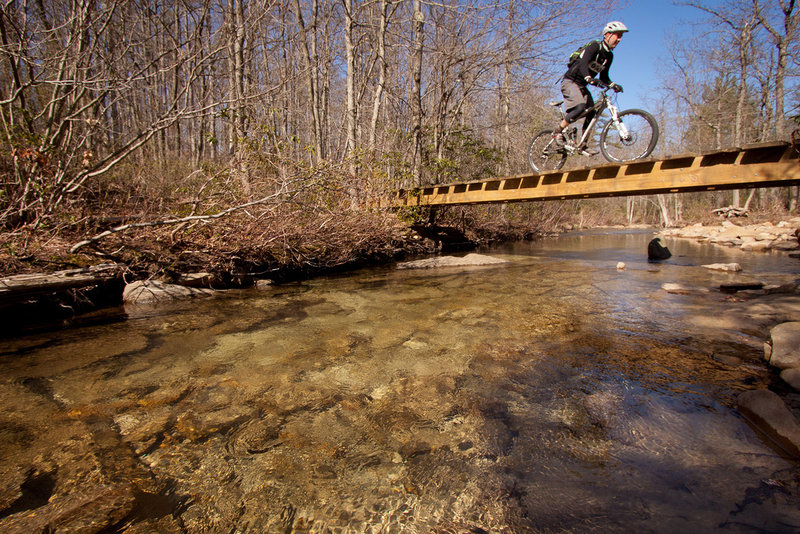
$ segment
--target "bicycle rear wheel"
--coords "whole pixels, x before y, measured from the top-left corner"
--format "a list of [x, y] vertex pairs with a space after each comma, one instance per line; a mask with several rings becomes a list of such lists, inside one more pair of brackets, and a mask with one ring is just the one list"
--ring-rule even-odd
[[529, 147], [528, 156], [528, 162], [533, 171], [537, 173], [543, 173], [555, 171], [562, 168], [567, 157], [566, 150], [561, 146], [557, 145], [553, 138], [554, 130], [544, 130], [535, 135]]
[[646, 111], [635, 109], [619, 112], [619, 120], [625, 128], [618, 128], [611, 119], [603, 128], [600, 135], [600, 149], [604, 157], [610, 162], [626, 162], [645, 158], [651, 154], [657, 143], [659, 135], [659, 129], [655, 118]]

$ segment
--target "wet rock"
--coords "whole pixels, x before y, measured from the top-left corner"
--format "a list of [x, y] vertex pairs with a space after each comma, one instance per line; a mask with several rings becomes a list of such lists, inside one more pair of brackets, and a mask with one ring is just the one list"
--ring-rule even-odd
[[140, 412], [125, 413], [114, 416], [113, 420], [125, 442], [133, 445], [135, 454], [142, 454], [156, 445], [165, 435], [171, 427], [173, 416], [169, 409], [159, 409], [148, 413]]
[[648, 261], [658, 261], [667, 259], [671, 257], [672, 255], [669, 249], [661, 244], [660, 238], [656, 237], [649, 242], [648, 247]]
[[785, 322], [774, 327], [770, 330], [771, 340], [771, 344], [765, 344], [765, 359], [772, 365], [781, 369], [800, 367], [800, 322], [795, 321], [793, 322]]
[[448, 256], [441, 256], [397, 264], [397, 269], [419, 269], [449, 267], [476, 266], [481, 266], [502, 264], [509, 263], [508, 260], [505, 260], [475, 253], [471, 253], [462, 257]]
[[163, 534], [181, 534], [185, 531], [176, 520], [171, 515], [157, 519], [150, 519], [135, 523], [129, 526], [124, 530], [125, 534], [150, 534], [154, 533]]
[[263, 419], [254, 420], [244, 425], [242, 429], [237, 433], [233, 440], [233, 444], [234, 452], [241, 454], [245, 453], [250, 454], [261, 454], [281, 444], [282, 440], [278, 439], [281, 427], [283, 424], [283, 419], [276, 416], [268, 416]]
[[433, 449], [430, 443], [417, 440], [412, 440], [402, 445], [399, 451], [404, 460], [406, 460], [425, 454], [431, 453]]
[[729, 272], [738, 272], [742, 270], [741, 266], [737, 263], [729, 263], [725, 264], [719, 263], [714, 264], [708, 264], [701, 266], [708, 269]]
[[739, 395], [737, 400], [739, 409], [742, 414], [749, 422], [777, 444], [783, 450], [796, 457], [800, 457], [800, 426], [783, 401], [776, 393], [765, 389], [747, 391]]
[[795, 294], [800, 293], [800, 280], [795, 280], [795, 281], [780, 285], [776, 286], [769, 286], [765, 287], [765, 293], [770, 294]]
[[78, 532], [88, 534], [109, 531], [132, 511], [135, 499], [132, 488], [129, 484], [119, 484], [112, 486], [98, 485], [70, 495], [54, 497], [44, 506], [16, 513], [0, 521], [0, 532], [11, 534], [28, 534], [58, 532]]
[[661, 289], [667, 292], [673, 294], [686, 294], [702, 292], [703, 293], [710, 291], [706, 288], [702, 288], [686, 286], [681, 284], [675, 283], [665, 283], [661, 285]]
[[173, 383], [162, 386], [139, 400], [138, 405], [145, 407], [149, 407], [173, 404], [179, 401], [191, 392], [191, 386], [187, 383], [183, 381]]
[[745, 362], [740, 358], [735, 356], [723, 354], [714, 354], [711, 356], [712, 360], [713, 360], [727, 366], [736, 367], [741, 365]]
[[735, 293], [739, 291], [752, 290], [760, 290], [765, 287], [765, 283], [759, 281], [755, 282], [744, 282], [736, 283], [720, 284], [720, 290], [725, 293]]
[[3, 466], [0, 470], [0, 510], [6, 510], [11, 507], [14, 502], [19, 500], [23, 496], [22, 485], [27, 480], [27, 474], [25, 470], [17, 466]]
[[244, 406], [231, 406], [220, 410], [204, 413], [187, 412], [178, 417], [174, 429], [178, 435], [191, 441], [200, 441], [214, 434], [226, 431], [230, 428], [250, 418], [254, 410]]
[[781, 372], [780, 377], [788, 384], [796, 390], [800, 391], [800, 368], [793, 368], [789, 369], [786, 369]]
[[179, 300], [198, 297], [205, 297], [213, 295], [217, 293], [212, 289], [190, 287], [174, 284], [169, 284], [158, 281], [151, 280], [147, 281], [137, 281], [130, 284], [126, 285], [123, 291], [123, 301], [127, 304], [149, 304]]
[[604, 428], [609, 429], [615, 428], [619, 426], [620, 420], [618, 414], [624, 413], [621, 397], [613, 392], [605, 391], [600, 391], [589, 394], [584, 400], [584, 406], [592, 422]]

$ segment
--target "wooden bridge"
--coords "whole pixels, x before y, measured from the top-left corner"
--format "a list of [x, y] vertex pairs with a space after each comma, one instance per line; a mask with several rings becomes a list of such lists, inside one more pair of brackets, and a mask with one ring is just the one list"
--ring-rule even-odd
[[787, 143], [767, 143], [700, 154], [691, 154], [639, 161], [623, 164], [604, 163], [594, 166], [541, 174], [528, 174], [470, 182], [434, 185], [412, 190], [398, 190], [391, 198], [383, 200], [381, 205], [387, 207], [448, 205], [556, 200], [657, 194], [667, 193], [800, 185], [800, 160], [794, 147]]

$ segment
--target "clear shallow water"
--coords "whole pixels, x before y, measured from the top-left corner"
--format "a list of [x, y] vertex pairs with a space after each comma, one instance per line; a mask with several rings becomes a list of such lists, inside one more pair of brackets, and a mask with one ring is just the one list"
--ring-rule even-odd
[[[516, 244], [487, 252], [510, 261], [506, 265], [480, 268], [413, 271], [382, 268], [165, 308], [131, 310], [128, 321], [0, 342], [0, 459], [8, 504], [0, 528], [20, 522], [19, 514], [46, 516], [50, 503], [112, 487], [126, 511], [114, 528], [166, 532], [797, 532], [800, 528], [797, 464], [782, 457], [741, 420], [734, 407], [737, 392], [773, 384], [775, 377], [760, 361], [769, 317], [745, 326], [730, 320], [746, 303], [719, 293], [672, 295], [660, 289], [666, 282], [702, 288], [751, 278], [779, 284], [797, 277], [798, 262], [784, 255], [747, 253], [685, 241], [663, 240], [675, 257], [658, 265], [645, 261], [650, 232], [606, 232], [569, 235], [556, 240]], [[699, 265], [736, 261], [745, 268], [740, 274], [712, 272]], [[28, 485], [15, 500], [11, 489]]]

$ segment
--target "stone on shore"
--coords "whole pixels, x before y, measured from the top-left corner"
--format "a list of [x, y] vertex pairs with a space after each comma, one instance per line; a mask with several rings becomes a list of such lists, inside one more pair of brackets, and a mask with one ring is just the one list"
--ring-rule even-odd
[[782, 449], [793, 456], [800, 457], [800, 427], [783, 401], [776, 393], [765, 389], [747, 391], [739, 395], [737, 400], [739, 410], [748, 421], [772, 440]]
[[214, 295], [216, 292], [210, 289], [190, 287], [150, 280], [148, 281], [136, 281], [126, 285], [123, 291], [123, 301], [127, 304], [148, 304], [172, 301], [183, 299], [208, 296]]
[[419, 269], [449, 267], [478, 266], [492, 265], [509, 263], [508, 260], [501, 259], [475, 253], [470, 253], [462, 257], [448, 256], [441, 256], [419, 260], [401, 263], [397, 265], [397, 269]]
[[681, 228], [664, 230], [660, 235], [670, 237], [688, 238], [724, 246], [739, 246], [742, 250], [755, 251], [767, 251], [771, 250], [784, 251], [791, 251], [800, 248], [796, 232], [800, 227], [800, 218], [796, 217], [786, 221], [781, 221], [775, 225], [769, 222], [739, 226], [727, 220], [718, 225], [705, 226], [700, 223]]
[[800, 322], [786, 322], [773, 327], [770, 332], [772, 344], [765, 344], [765, 357], [770, 364], [781, 369], [800, 368]]

